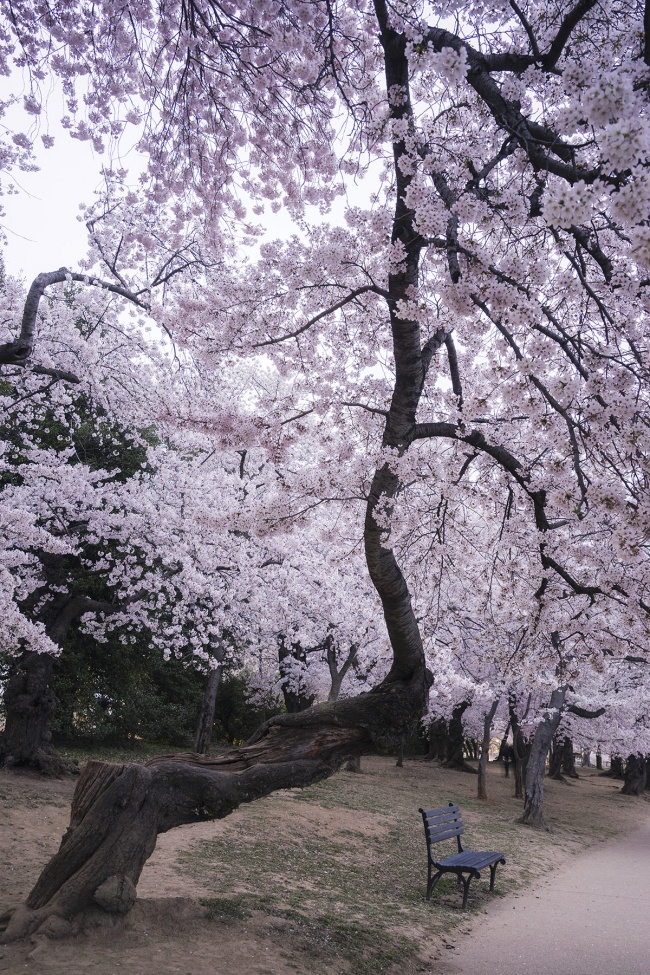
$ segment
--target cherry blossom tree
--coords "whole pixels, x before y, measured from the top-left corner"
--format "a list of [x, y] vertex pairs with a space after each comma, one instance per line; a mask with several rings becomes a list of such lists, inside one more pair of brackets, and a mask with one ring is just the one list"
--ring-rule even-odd
[[[35, 928], [52, 913], [70, 916], [95, 899], [114, 910], [127, 910], [157, 832], [200, 819], [226, 815], [242, 801], [329, 775], [345, 759], [401, 734], [424, 708], [428, 680], [417, 605], [400, 562], [399, 535], [419, 483], [426, 480], [437, 511], [457, 479], [489, 484], [501, 520], [508, 522], [514, 509], [526, 545], [538, 645], [562, 658], [645, 656], [647, 643], [647, 397], [648, 134], [647, 101], [650, 58], [642, 4], [632, 2], [521, 3], [358, 2], [179, 4], [84, 7], [73, 0], [47, 11], [29, 0], [7, 9], [4, 56], [25, 69], [32, 113], [46, 72], [61, 77], [69, 106], [65, 123], [77, 138], [91, 138], [99, 151], [132, 124], [150, 165], [134, 190], [116, 163], [102, 209], [90, 217], [94, 252], [114, 290], [135, 296], [201, 376], [246, 375], [239, 413], [248, 447], [254, 443], [285, 471], [277, 515], [299, 521], [317, 504], [364, 506], [363, 537], [368, 571], [381, 603], [393, 659], [389, 672], [371, 692], [271, 720], [248, 746], [208, 762], [166, 759], [143, 768], [90, 765], [80, 781], [65, 842], [7, 928], [10, 936]], [[195, 429], [213, 430], [221, 447], [243, 439], [228, 403], [219, 395], [183, 407], [178, 417]], [[266, 210], [292, 218], [296, 233], [271, 242], [254, 223]], [[567, 692], [563, 672], [551, 696]], [[24, 363], [34, 344], [15, 351]], [[456, 558], [472, 559], [471, 545]]]

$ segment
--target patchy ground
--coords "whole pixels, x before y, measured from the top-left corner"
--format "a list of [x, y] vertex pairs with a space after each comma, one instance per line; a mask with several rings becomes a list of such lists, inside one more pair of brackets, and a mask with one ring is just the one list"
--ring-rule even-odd
[[[223, 821], [180, 828], [162, 836], [138, 883], [139, 902], [126, 918], [113, 919], [99, 911], [84, 920], [76, 937], [62, 941], [41, 936], [0, 947], [0, 973], [46, 972], [85, 975], [223, 975], [241, 971], [251, 975], [373, 975], [437, 971], [436, 959], [467, 929], [475, 913], [491, 909], [485, 880], [473, 883], [468, 912], [460, 910], [461, 897], [453, 879], [440, 884], [430, 904], [425, 901], [426, 849], [418, 806], [442, 806], [452, 799], [462, 804], [468, 832], [467, 843], [474, 848], [503, 849], [509, 863], [497, 871], [497, 897], [514, 890], [586, 847], [629, 829], [648, 817], [647, 800], [620, 796], [620, 783], [586, 769], [576, 783], [547, 782], [547, 817], [553, 833], [543, 833], [515, 824], [521, 804], [512, 797], [513, 779], [505, 779], [499, 764], [489, 767], [489, 804], [476, 801], [476, 776], [443, 770], [425, 760], [408, 761], [401, 770], [388, 758], [363, 759], [361, 775], [345, 772], [306, 790], [285, 791], [241, 809]], [[24, 899], [65, 831], [74, 782], [0, 772], [0, 906]]]

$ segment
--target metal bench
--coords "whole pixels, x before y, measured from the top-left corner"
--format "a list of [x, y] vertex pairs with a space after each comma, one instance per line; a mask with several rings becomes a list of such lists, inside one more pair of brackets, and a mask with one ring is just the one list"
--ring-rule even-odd
[[[490, 891], [494, 890], [495, 873], [498, 863], [505, 864], [506, 860], [502, 852], [463, 850], [460, 837], [465, 831], [459, 807], [455, 804], [450, 802], [447, 807], [430, 810], [418, 809], [423, 818], [428, 854], [428, 877], [426, 899], [430, 900], [432, 892], [438, 881], [445, 873], [455, 873], [464, 890], [462, 908], [466, 908], [470, 883], [473, 878], [480, 879], [480, 870], [490, 866]], [[433, 848], [435, 844], [456, 838], [458, 850], [457, 854], [441, 859], [435, 859]]]

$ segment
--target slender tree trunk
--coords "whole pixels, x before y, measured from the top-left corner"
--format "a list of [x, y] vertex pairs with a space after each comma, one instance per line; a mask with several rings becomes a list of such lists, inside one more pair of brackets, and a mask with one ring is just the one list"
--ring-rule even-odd
[[523, 734], [515, 707], [515, 699], [509, 698], [509, 706], [510, 722], [512, 727], [513, 735], [514, 764], [515, 798], [523, 800], [525, 792], [524, 786], [528, 759], [530, 754], [531, 743], [527, 740]]
[[524, 824], [546, 828], [543, 817], [544, 777], [546, 760], [552, 741], [560, 722], [566, 698], [567, 686], [565, 685], [554, 690], [552, 694], [549, 709], [538, 726], [534, 736], [530, 754], [527, 765], [524, 806], [524, 812], [520, 821]]
[[548, 777], [553, 779], [562, 780], [562, 748], [559, 740], [556, 736], [551, 743], [548, 756]]
[[525, 782], [526, 778], [528, 761], [530, 754], [532, 743], [523, 734], [519, 728], [514, 738], [514, 748], [515, 758], [514, 762], [515, 798], [524, 800], [525, 792]]
[[596, 769], [600, 771], [602, 771], [602, 754], [599, 746], [596, 753]]
[[357, 655], [358, 649], [357, 645], [352, 645], [349, 649], [347, 656], [339, 670], [337, 663], [336, 651], [332, 637], [329, 634], [326, 641], [326, 657], [330, 674], [330, 678], [331, 684], [328, 699], [331, 702], [338, 700], [340, 693], [343, 681], [349, 670], [354, 665]]
[[203, 701], [194, 744], [194, 752], [198, 754], [207, 755], [211, 742], [215, 715], [217, 694], [222, 675], [224, 651], [221, 649], [221, 655], [215, 658], [220, 661], [216, 667], [210, 670], [206, 684]]
[[488, 713], [485, 715], [478, 769], [478, 791], [477, 796], [479, 800], [488, 801], [486, 777], [487, 777], [487, 767], [489, 755], [489, 748], [491, 737], [492, 724], [499, 702], [499, 697], [493, 703]]

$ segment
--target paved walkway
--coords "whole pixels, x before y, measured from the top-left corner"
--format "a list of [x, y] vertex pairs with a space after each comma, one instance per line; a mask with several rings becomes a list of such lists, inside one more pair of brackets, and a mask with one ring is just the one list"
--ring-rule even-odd
[[435, 970], [442, 975], [650, 975], [650, 818], [647, 825], [624, 838], [613, 841], [571, 858], [570, 863], [520, 894], [492, 900], [488, 905], [488, 912], [473, 924], [471, 935], [457, 938], [454, 950], [446, 950]]

